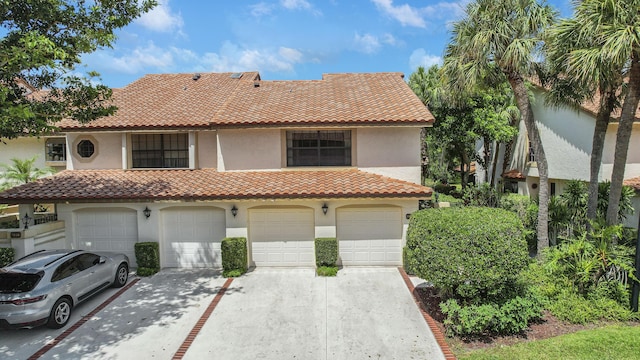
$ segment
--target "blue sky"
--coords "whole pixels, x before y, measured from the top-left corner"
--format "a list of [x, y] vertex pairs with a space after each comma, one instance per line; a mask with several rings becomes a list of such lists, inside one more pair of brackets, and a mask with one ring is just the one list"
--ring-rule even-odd
[[[323, 73], [350, 72], [401, 72], [408, 76], [419, 66], [428, 66], [439, 63], [448, 40], [450, 24], [462, 17], [467, 0], [251, 0], [219, 1], [159, 0], [159, 6], [119, 31], [114, 47], [83, 56], [84, 66], [78, 71], [95, 70], [101, 74], [102, 82], [112, 87], [121, 87], [149, 73], [233, 72], [258, 70], [264, 80], [320, 79]], [[570, 0], [551, 0], [550, 4], [566, 15], [570, 14]]]

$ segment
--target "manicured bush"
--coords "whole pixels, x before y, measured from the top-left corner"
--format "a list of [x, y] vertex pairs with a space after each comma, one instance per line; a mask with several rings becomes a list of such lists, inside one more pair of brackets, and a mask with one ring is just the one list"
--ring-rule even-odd
[[156, 242], [141, 242], [134, 245], [135, 254], [138, 267], [137, 271], [137, 275], [142, 276], [148, 276], [152, 275], [156, 273], [160, 270], [159, 249], [159, 244]]
[[223, 238], [221, 245], [221, 249], [223, 272], [223, 277], [235, 277], [240, 276], [247, 271], [247, 239], [242, 237]]
[[335, 266], [338, 258], [338, 243], [337, 238], [333, 237], [329, 238], [315, 238], [315, 246], [316, 266], [320, 267], [325, 266], [331, 267]]
[[404, 247], [403, 248], [403, 267], [406, 273], [410, 275], [415, 275], [416, 273], [415, 268], [416, 264], [416, 260], [414, 256], [413, 255], [413, 251], [406, 246]]
[[459, 208], [428, 209], [414, 212], [410, 220], [407, 236], [407, 246], [415, 264], [414, 272], [420, 277], [430, 282], [437, 288], [467, 304], [481, 304], [513, 297], [519, 272], [528, 264], [529, 258], [522, 223], [516, 215], [508, 211], [494, 208], [463, 207]]
[[331, 277], [336, 276], [338, 271], [338, 267], [336, 266], [319, 266], [317, 269], [317, 275], [322, 276], [326, 276]]
[[444, 323], [448, 335], [467, 336], [516, 334], [521, 332], [528, 327], [528, 324], [532, 321], [540, 319], [543, 307], [540, 301], [533, 297], [522, 297], [518, 296], [509, 300], [502, 304], [489, 303], [480, 305], [472, 305], [462, 306], [454, 299], [450, 299], [440, 305], [443, 313], [446, 317]]
[[11, 248], [0, 248], [0, 268], [5, 266], [13, 262], [15, 257], [15, 249]]

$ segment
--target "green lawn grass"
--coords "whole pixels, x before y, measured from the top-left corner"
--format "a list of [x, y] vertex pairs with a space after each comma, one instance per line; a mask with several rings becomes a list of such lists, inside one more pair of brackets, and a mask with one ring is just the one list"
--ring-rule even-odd
[[537, 360], [548, 359], [579, 360], [592, 359], [596, 360], [615, 359], [640, 359], [640, 326], [613, 325], [592, 330], [587, 330], [538, 341], [517, 344], [512, 346], [507, 346], [478, 350], [463, 354], [456, 354], [459, 360], [510, 359], [526, 359]]

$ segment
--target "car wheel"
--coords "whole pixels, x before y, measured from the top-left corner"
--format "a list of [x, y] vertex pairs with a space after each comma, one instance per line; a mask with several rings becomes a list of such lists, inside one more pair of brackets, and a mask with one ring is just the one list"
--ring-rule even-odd
[[67, 298], [61, 298], [57, 300], [52, 309], [48, 320], [47, 325], [50, 328], [56, 329], [64, 327], [70, 319], [72, 306], [71, 301]]
[[123, 287], [126, 283], [128, 279], [128, 269], [127, 264], [123, 263], [118, 266], [115, 277], [114, 281], [113, 286], [119, 288], [119, 287]]

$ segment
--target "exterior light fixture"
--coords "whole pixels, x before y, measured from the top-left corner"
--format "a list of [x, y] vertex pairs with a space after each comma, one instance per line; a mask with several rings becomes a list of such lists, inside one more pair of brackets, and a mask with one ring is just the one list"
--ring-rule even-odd
[[322, 207], [323, 214], [326, 215], [328, 211], [328, 206], [325, 202]]
[[231, 207], [231, 212], [234, 218], [235, 218], [238, 212], [238, 209], [234, 204], [232, 208]]
[[146, 205], [145, 208], [143, 211], [144, 216], [147, 218], [149, 218], [151, 214], [151, 211]]
[[25, 213], [24, 217], [22, 219], [24, 226], [24, 230], [27, 230], [28, 228], [29, 223], [32, 219], [33, 218], [29, 217], [28, 213]]

